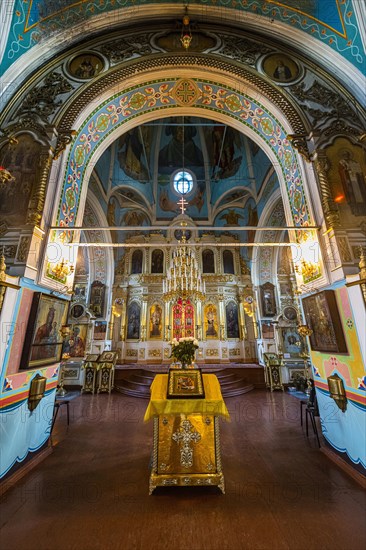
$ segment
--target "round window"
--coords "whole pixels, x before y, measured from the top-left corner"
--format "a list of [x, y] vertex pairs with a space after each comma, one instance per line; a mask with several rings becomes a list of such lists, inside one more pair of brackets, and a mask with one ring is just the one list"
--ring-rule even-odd
[[174, 188], [177, 193], [183, 195], [187, 195], [192, 191], [193, 187], [193, 178], [190, 172], [182, 170], [178, 172], [174, 175], [173, 182]]

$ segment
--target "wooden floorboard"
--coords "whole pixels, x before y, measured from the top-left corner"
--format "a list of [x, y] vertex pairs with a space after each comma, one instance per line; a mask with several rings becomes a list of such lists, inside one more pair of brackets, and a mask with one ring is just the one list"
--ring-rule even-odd
[[357, 483], [320, 452], [313, 433], [308, 439], [300, 426], [299, 401], [287, 394], [256, 391], [226, 400], [231, 414], [231, 422], [221, 422], [222, 455], [227, 494], [222, 496], [216, 488], [190, 487], [157, 489], [153, 496], [148, 496], [149, 465], [152, 445], [152, 424], [142, 422], [146, 401], [118, 394], [84, 395], [70, 402], [71, 423], [67, 428], [65, 411], [60, 411], [52, 438], [55, 452], [2, 496], [0, 546], [8, 550], [105, 550], [110, 549], [145, 550], [274, 550], [281, 549], [362, 550], [366, 547], [365, 518], [365, 493]]

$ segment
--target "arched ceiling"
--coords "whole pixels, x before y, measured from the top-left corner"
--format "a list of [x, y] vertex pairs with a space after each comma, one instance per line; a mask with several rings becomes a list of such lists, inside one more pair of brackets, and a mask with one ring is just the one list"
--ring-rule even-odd
[[269, 159], [256, 143], [237, 130], [217, 121], [190, 116], [159, 119], [133, 128], [113, 142], [98, 160], [92, 174], [90, 187], [104, 209], [109, 223], [116, 226], [133, 225], [152, 225], [161, 222], [170, 222], [181, 212], [178, 203], [181, 196], [174, 188], [174, 177], [178, 171], [187, 171], [193, 178], [193, 190], [185, 196], [187, 201], [186, 214], [199, 225], [240, 225], [255, 225], [272, 194], [280, 185]]
[[[256, 236], [255, 230], [239, 230], [240, 227], [254, 227], [261, 223], [262, 214], [266, 220], [278, 203], [280, 195], [279, 182], [271, 162], [262, 149], [246, 135], [224, 123], [196, 116], [159, 118], [135, 127], [118, 137], [104, 152], [97, 162], [91, 175], [87, 196], [103, 213], [109, 227], [114, 228], [109, 235], [112, 241], [121, 245], [152, 234], [168, 236], [167, 230], [183, 218], [179, 202], [182, 197], [174, 188], [174, 177], [178, 171], [188, 172], [193, 177], [193, 190], [183, 196], [185, 201], [185, 214], [188, 224], [196, 226], [198, 238], [229, 238], [230, 242], [253, 243]], [[251, 247], [242, 249], [245, 259], [250, 263], [252, 254]], [[115, 249], [115, 259], [119, 259], [123, 253], [123, 247]], [[81, 225], [89, 226], [87, 210]], [[130, 228], [141, 226], [136, 232]]]

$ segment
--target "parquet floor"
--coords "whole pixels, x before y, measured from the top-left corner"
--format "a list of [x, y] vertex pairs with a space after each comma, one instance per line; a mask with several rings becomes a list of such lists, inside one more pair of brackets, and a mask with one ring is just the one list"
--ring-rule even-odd
[[119, 394], [85, 395], [70, 402], [71, 424], [67, 428], [65, 411], [61, 409], [53, 434], [54, 452], [43, 462], [3, 496], [1, 504], [1, 524], [0, 547], [5, 550], [166, 550], [275, 550], [279, 549], [308, 550], [363, 550], [366, 546], [365, 519], [365, 493], [358, 485], [319, 451], [313, 436], [306, 438], [299, 421], [299, 401], [287, 394], [256, 390], [242, 396], [226, 399], [232, 422], [221, 422], [222, 453], [227, 495], [221, 495], [217, 488], [161, 488], [148, 497], [149, 464], [152, 444], [152, 424], [143, 424], [143, 413], [148, 402]]

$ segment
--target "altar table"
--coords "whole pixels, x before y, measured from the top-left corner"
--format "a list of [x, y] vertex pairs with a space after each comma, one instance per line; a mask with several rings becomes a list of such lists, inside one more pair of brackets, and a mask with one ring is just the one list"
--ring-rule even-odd
[[218, 486], [223, 493], [225, 492], [224, 479], [221, 462], [219, 423], [219, 416], [229, 419], [229, 414], [221, 394], [220, 385], [216, 376], [212, 374], [203, 374], [203, 381], [205, 392], [205, 399], [167, 399], [168, 374], [157, 374], [150, 388], [151, 398], [145, 414], [144, 421], [153, 420], [153, 458], [149, 486], [150, 495], [157, 486]]

